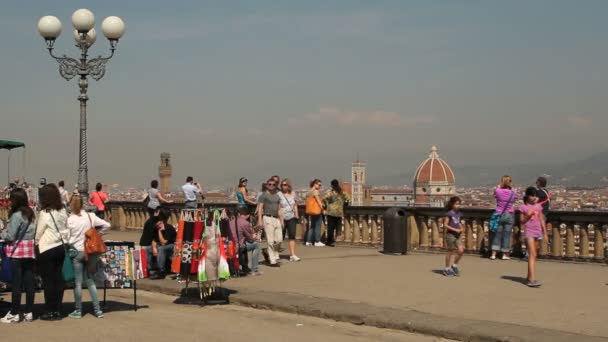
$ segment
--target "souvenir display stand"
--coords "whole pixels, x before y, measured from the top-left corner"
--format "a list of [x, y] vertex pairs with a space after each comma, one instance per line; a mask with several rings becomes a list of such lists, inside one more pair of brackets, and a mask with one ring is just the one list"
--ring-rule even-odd
[[147, 254], [146, 249], [136, 248], [134, 242], [122, 241], [105, 241], [107, 251], [99, 259], [99, 263], [98, 270], [95, 276], [96, 284], [98, 287], [103, 287], [103, 302], [105, 307], [107, 289], [124, 289], [133, 288], [133, 309], [137, 312], [137, 280], [148, 277], [147, 264]]
[[[222, 283], [230, 278], [230, 270], [226, 253], [226, 246], [232, 244], [233, 240], [230, 233], [228, 218], [224, 209], [185, 209], [181, 211], [173, 259], [171, 266], [172, 272], [177, 273], [185, 282], [185, 287], [182, 293], [182, 297], [188, 297], [190, 282], [195, 280], [198, 290], [199, 304], [204, 305], [214, 303], [228, 303], [227, 291], [222, 287]], [[187, 298], [181, 298], [182, 302], [187, 302]]]

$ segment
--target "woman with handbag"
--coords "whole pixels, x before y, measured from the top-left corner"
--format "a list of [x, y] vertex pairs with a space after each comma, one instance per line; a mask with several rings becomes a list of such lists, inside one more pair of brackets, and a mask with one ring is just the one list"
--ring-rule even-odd
[[55, 184], [48, 184], [39, 189], [39, 204], [41, 209], [39, 213], [36, 231], [37, 256], [36, 257], [39, 271], [43, 282], [45, 305], [46, 312], [39, 318], [42, 320], [58, 320], [62, 319], [61, 310], [64, 286], [64, 282], [62, 270], [66, 256], [66, 249], [65, 242], [68, 238], [67, 221], [67, 213], [61, 201], [61, 197], [58, 189]]
[[309, 246], [313, 245], [317, 247], [322, 247], [326, 245], [320, 241], [321, 235], [321, 226], [323, 217], [326, 213], [323, 207], [323, 203], [320, 196], [320, 190], [322, 186], [322, 183], [320, 179], [314, 179], [310, 184], [311, 189], [306, 200], [306, 213], [309, 217], [310, 223], [310, 227], [307, 232], [305, 245]]
[[[3, 323], [17, 323], [21, 321], [20, 314], [23, 312], [23, 322], [29, 322], [33, 321], [33, 315], [32, 311], [35, 297], [34, 274], [33, 270], [34, 266], [34, 258], [35, 218], [33, 210], [28, 205], [28, 198], [25, 190], [19, 188], [11, 190], [10, 197], [10, 216], [8, 221], [7, 228], [0, 231], [0, 238], [11, 242], [4, 247], [6, 260], [3, 260], [3, 269], [10, 263], [10, 267], [12, 275], [11, 287], [12, 293], [12, 302], [10, 311], [0, 320]], [[25, 287], [26, 297], [25, 311], [20, 311], [22, 292]]]
[[299, 217], [298, 208], [296, 202], [295, 195], [292, 190], [291, 180], [285, 179], [280, 183], [281, 185], [279, 195], [281, 200], [280, 207], [283, 213], [284, 227], [285, 232], [283, 236], [288, 236], [289, 241], [288, 243], [290, 255], [290, 261], [294, 261], [296, 262], [301, 260], [295, 253], [296, 228]]
[[326, 203], [327, 213], [327, 246], [334, 247], [335, 245], [335, 233], [341, 230], [343, 215], [344, 217], [344, 207], [349, 203], [350, 199], [349, 195], [343, 191], [338, 180], [335, 179], [331, 181], [331, 189], [324, 198], [324, 202]]
[[87, 234], [90, 229], [96, 230], [98, 227], [104, 230], [110, 227], [111, 224], [86, 211], [82, 210], [83, 201], [81, 196], [73, 196], [70, 203], [71, 213], [67, 221], [67, 225], [69, 232], [69, 244], [73, 246], [77, 253], [72, 259], [72, 263], [74, 268], [75, 279], [74, 292], [75, 310], [68, 316], [72, 318], [82, 318], [82, 284], [85, 283], [88, 289], [94, 309], [94, 315], [98, 318], [103, 318], [104, 316], [99, 303], [94, 277], [98, 254], [89, 255], [85, 253], [85, 242]]
[[514, 214], [515, 210], [514, 205], [518, 198], [517, 191], [512, 186], [512, 178], [507, 175], [502, 177], [500, 184], [495, 188], [496, 208], [491, 221], [490, 228], [493, 232], [491, 260], [495, 260], [497, 252], [502, 252], [502, 260], [510, 260], [511, 236], [513, 226], [515, 221]]

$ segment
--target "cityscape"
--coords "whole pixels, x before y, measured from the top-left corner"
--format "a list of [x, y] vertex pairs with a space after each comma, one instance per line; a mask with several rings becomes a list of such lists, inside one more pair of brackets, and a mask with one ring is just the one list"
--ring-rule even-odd
[[[462, 199], [464, 207], [477, 208], [493, 208], [495, 204], [494, 187], [458, 187], [457, 178], [448, 163], [439, 157], [438, 148], [433, 146], [428, 158], [422, 161], [417, 169], [416, 177], [409, 186], [395, 187], [367, 183], [367, 163], [357, 160], [352, 163], [351, 172], [351, 179], [341, 180], [344, 189], [352, 198], [351, 206], [407, 206], [442, 207], [450, 196], [457, 195]], [[608, 211], [608, 186], [588, 187], [575, 187], [560, 185], [550, 185], [546, 188], [552, 194], [551, 209], [558, 211]], [[179, 201], [183, 199], [179, 184], [171, 178], [171, 157], [169, 153], [161, 153], [159, 175], [161, 190], [169, 198]], [[208, 187], [203, 183], [204, 203], [236, 203], [236, 186], [219, 187]], [[146, 189], [125, 188], [119, 185], [108, 187], [111, 200], [140, 202], [145, 197]], [[310, 190], [307, 185], [301, 185], [294, 189], [301, 204], [305, 200]], [[258, 193], [255, 188], [250, 191], [250, 198], [255, 199]], [[518, 187], [522, 190], [534, 184], [523, 184]], [[503, 176], [497, 174], [497, 179]]]

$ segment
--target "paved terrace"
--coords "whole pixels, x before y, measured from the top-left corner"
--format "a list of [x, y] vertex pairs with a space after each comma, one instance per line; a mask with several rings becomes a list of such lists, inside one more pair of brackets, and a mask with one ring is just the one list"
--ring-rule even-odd
[[[518, 260], [504, 261], [492, 261], [475, 256], [466, 256], [461, 263], [462, 277], [446, 278], [438, 273], [443, 264], [443, 254], [419, 253], [402, 256], [383, 255], [373, 248], [344, 247], [328, 248], [305, 247], [298, 245], [298, 254], [303, 260], [298, 263], [284, 262], [283, 267], [276, 269], [262, 266], [263, 276], [232, 279], [224, 284], [234, 292], [231, 296], [232, 303], [330, 318], [362, 324], [416, 331], [465, 340], [474, 340], [474, 335], [483, 340], [499, 340], [510, 335], [510, 340], [559, 341], [608, 340], [608, 327], [605, 323], [605, 316], [608, 311], [606, 297], [608, 274], [605, 265], [566, 263], [555, 261], [539, 261], [538, 276], [544, 285], [538, 289], [531, 289], [522, 284], [526, 271], [526, 263]], [[177, 295], [183, 285], [168, 279], [163, 281], [146, 280], [138, 282], [139, 288]], [[139, 238], [139, 234], [131, 232], [113, 232], [107, 238], [133, 240]]]

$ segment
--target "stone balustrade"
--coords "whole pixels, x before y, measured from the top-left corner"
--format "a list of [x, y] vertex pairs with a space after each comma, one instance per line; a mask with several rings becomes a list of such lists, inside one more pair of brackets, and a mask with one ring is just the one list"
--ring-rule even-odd
[[[575, 212], [553, 211], [548, 215], [548, 240], [542, 240], [539, 257], [567, 260], [604, 262], [608, 257], [606, 250], [606, 231], [608, 227], [608, 212]], [[347, 207], [342, 229], [337, 238], [337, 243], [344, 244], [375, 247], [383, 244], [384, 222], [383, 214], [388, 207]], [[442, 250], [444, 243], [444, 232], [442, 220], [445, 210], [441, 208], [404, 207], [407, 217], [407, 243], [410, 250]], [[493, 211], [489, 209], [462, 208], [465, 231], [462, 235], [463, 243], [468, 253], [486, 253], [489, 245], [487, 223]], [[147, 219], [147, 212], [141, 203], [129, 202], [109, 202], [108, 207], [108, 219], [116, 229], [142, 229], [144, 223]], [[512, 249], [515, 256], [522, 254], [526, 248], [523, 238], [522, 229], [517, 216], [512, 235]], [[297, 239], [303, 239], [308, 225], [308, 219], [304, 216], [297, 226]], [[178, 221], [181, 205], [176, 204], [169, 206], [172, 213], [170, 222], [175, 225]], [[213, 207], [226, 208], [232, 212], [237, 208], [235, 203], [213, 203]], [[326, 230], [325, 221], [322, 226], [322, 233]], [[302, 206], [298, 208], [302, 214], [305, 208]], [[7, 214], [0, 210], [0, 217]]]

